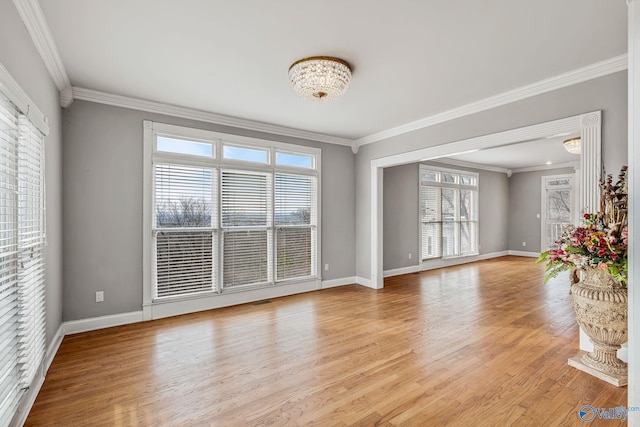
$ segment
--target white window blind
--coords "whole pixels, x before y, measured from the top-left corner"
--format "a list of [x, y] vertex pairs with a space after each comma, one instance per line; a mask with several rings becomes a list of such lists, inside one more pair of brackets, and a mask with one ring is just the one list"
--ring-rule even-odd
[[477, 191], [473, 190], [459, 189], [459, 200], [460, 206], [459, 210], [460, 226], [460, 253], [463, 255], [477, 252], [478, 243], [477, 238], [478, 234], [477, 229], [477, 216], [476, 201]]
[[0, 425], [7, 425], [11, 419], [20, 397], [20, 372], [18, 362], [18, 351], [19, 347], [18, 330], [18, 201], [18, 112], [5, 98], [0, 96], [0, 149], [2, 153], [0, 160], [0, 246], [2, 251], [0, 257]]
[[440, 188], [422, 185], [420, 189], [421, 207], [421, 227], [422, 259], [436, 258], [441, 256], [441, 219]]
[[215, 169], [169, 164], [155, 164], [155, 225], [154, 234], [156, 250], [156, 298], [171, 296], [215, 291], [214, 261], [217, 235], [213, 193], [216, 176]]
[[275, 180], [276, 268], [276, 281], [315, 275], [315, 252], [311, 250], [315, 245], [317, 216], [313, 204], [315, 197], [315, 177], [299, 175], [276, 173]]
[[223, 171], [221, 181], [221, 213], [223, 236], [223, 288], [231, 288], [246, 285], [268, 283], [272, 275], [270, 236], [272, 232], [271, 197], [270, 193], [271, 183], [271, 175], [264, 173], [257, 173], [234, 171]]
[[45, 355], [46, 326], [45, 311], [45, 274], [44, 251], [45, 244], [44, 223], [44, 137], [26, 117], [22, 114], [19, 119], [18, 210], [18, 270], [20, 319], [19, 323], [20, 355], [20, 366], [23, 373], [22, 378], [23, 387], [29, 387]]
[[[457, 201], [458, 189], [443, 188], [441, 192], [442, 218], [442, 256], [445, 257], [455, 255], [457, 254], [459, 230], [459, 224], [456, 220], [458, 216], [457, 207]], [[444, 173], [442, 177], [446, 179], [452, 175]]]
[[4, 97], [0, 96], [0, 319], [0, 426], [9, 423], [25, 390], [30, 386], [44, 359], [45, 353], [45, 273], [44, 250], [45, 245], [44, 198], [44, 136], [26, 116], [20, 113], [16, 107]]

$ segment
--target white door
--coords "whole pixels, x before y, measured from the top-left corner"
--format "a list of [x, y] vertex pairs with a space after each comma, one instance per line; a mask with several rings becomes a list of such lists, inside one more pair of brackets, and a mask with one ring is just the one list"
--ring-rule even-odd
[[544, 251], [554, 246], [554, 242], [558, 239], [564, 230], [567, 224], [575, 223], [575, 190], [574, 186], [575, 178], [573, 174], [564, 175], [542, 176], [542, 246], [541, 250]]

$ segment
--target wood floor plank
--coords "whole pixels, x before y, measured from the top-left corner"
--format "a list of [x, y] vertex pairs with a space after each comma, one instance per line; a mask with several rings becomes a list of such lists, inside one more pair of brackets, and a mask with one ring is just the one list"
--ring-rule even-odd
[[[578, 351], [578, 330], [570, 303], [566, 276], [542, 285], [543, 268], [528, 258], [510, 256], [471, 264], [388, 278], [382, 291], [353, 285], [275, 299], [270, 304], [244, 305], [79, 334], [65, 337], [25, 425], [30, 426], [266, 426], [318, 425], [323, 426], [409, 426], [582, 425], [577, 412], [584, 403], [603, 408], [626, 406], [627, 392], [567, 366], [567, 359]], [[592, 425], [603, 425], [598, 419]]]

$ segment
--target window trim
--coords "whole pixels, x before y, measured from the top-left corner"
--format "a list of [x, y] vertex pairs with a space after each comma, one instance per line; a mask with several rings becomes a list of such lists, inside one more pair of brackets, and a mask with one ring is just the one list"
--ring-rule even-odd
[[[321, 274], [322, 251], [321, 234], [321, 148], [222, 133], [143, 120], [143, 315], [143, 319], [147, 320], [242, 303], [263, 299], [320, 289], [322, 279]], [[156, 162], [173, 163], [217, 169], [219, 174], [221, 170], [240, 169], [247, 172], [274, 173], [278, 172], [314, 176], [316, 180], [316, 190], [315, 203], [317, 219], [315, 226], [316, 230], [316, 257], [314, 265], [315, 277], [297, 278], [279, 281], [268, 287], [245, 286], [240, 289], [226, 289], [222, 292], [201, 293], [194, 295], [177, 296], [160, 300], [154, 299], [154, 275], [155, 257], [152, 232], [153, 228], [154, 184], [153, 168]], [[207, 141], [214, 143], [214, 158], [209, 158], [156, 151], [156, 135]], [[230, 145], [268, 150], [268, 164], [231, 160], [222, 159], [222, 146], [225, 142]], [[313, 168], [275, 165], [275, 151], [294, 153], [313, 156]], [[220, 208], [220, 193], [215, 207]], [[217, 229], [222, 234], [222, 228]]]

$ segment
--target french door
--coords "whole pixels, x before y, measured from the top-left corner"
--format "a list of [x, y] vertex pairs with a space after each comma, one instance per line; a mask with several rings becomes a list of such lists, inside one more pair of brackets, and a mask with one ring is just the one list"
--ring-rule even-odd
[[567, 225], [575, 222], [575, 175], [571, 174], [564, 175], [542, 176], [542, 244], [541, 251], [544, 251], [554, 246], [554, 242], [559, 238]]

